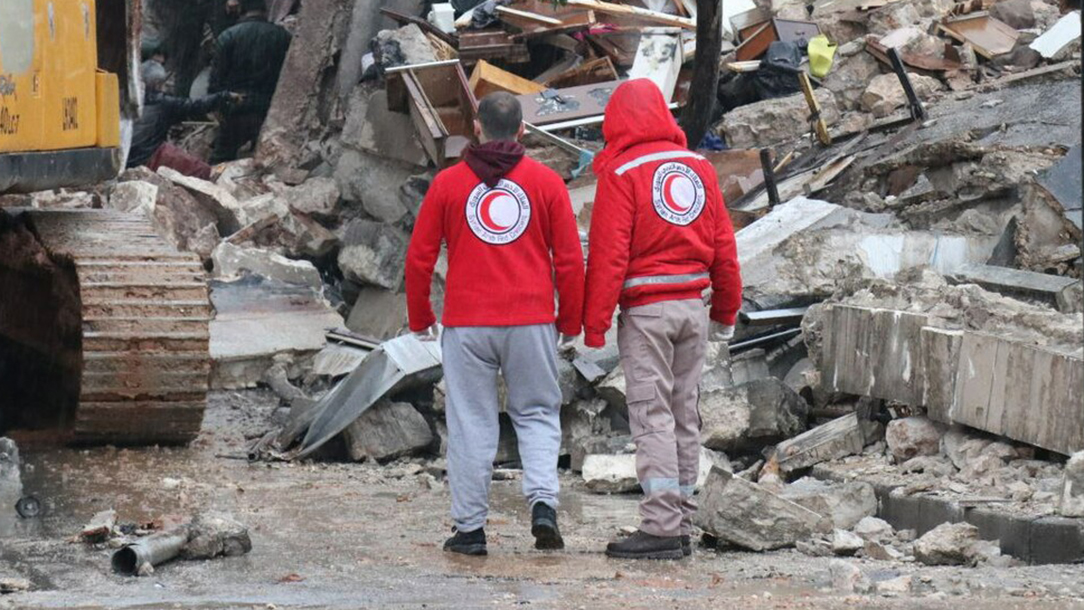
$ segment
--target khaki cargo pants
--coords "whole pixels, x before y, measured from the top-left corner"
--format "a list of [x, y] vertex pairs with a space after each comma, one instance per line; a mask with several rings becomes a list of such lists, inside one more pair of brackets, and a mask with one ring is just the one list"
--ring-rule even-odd
[[656, 303], [622, 310], [618, 323], [618, 343], [627, 385], [626, 394], [631, 429], [636, 446], [637, 473], [644, 495], [640, 505], [642, 531], [657, 536], [674, 536], [691, 534], [692, 528], [691, 518], [697, 507], [693, 497], [699, 466], [701, 424], [698, 407], [698, 386], [704, 364], [708, 331], [708, 310], [700, 298]]

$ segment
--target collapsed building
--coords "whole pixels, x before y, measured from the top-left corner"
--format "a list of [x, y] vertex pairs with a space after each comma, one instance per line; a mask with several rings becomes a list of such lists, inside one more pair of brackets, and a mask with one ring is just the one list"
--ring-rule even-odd
[[[1080, 10], [1042, 0], [958, 3], [869, 0], [806, 2], [724, 3], [721, 105], [727, 108], [704, 140], [735, 224], [746, 298], [736, 338], [728, 345], [713, 345], [701, 387], [702, 455], [699, 526], [713, 543], [757, 550], [796, 546], [805, 553], [941, 563], [1068, 562], [1084, 560], [1084, 292], [1081, 287]], [[595, 182], [588, 160], [603, 146], [598, 128], [609, 92], [622, 78], [651, 77], [677, 108], [688, 103], [695, 7], [691, 2], [606, 3], [487, 2], [467, 11], [457, 5], [452, 26], [418, 1], [308, 0], [276, 3], [272, 14], [288, 25], [294, 37], [267, 120], [251, 157], [219, 166], [211, 181], [138, 167], [95, 187], [6, 197], [0, 203], [13, 208], [106, 208], [146, 218], [158, 236], [200, 260], [210, 276], [209, 384], [212, 389], [273, 388], [283, 407], [244, 451], [253, 459], [440, 460], [446, 438], [439, 352], [405, 333], [404, 257], [414, 219], [430, 182], [468, 144], [478, 97], [496, 89], [517, 94], [524, 105], [528, 153], [558, 171], [567, 181], [581, 230], [589, 228]], [[563, 467], [580, 474], [588, 492], [620, 493], [638, 490], [617, 349], [580, 349], [561, 360]], [[770, 44], [805, 42], [821, 33], [834, 43], [830, 69], [804, 92], [801, 81], [757, 89], [774, 72]], [[517, 463], [515, 432], [504, 414], [497, 464]], [[433, 292], [439, 308], [443, 279], [439, 264]], [[1043, 537], [1061, 540], [1056, 549], [1034, 542]], [[47, 242], [39, 256], [57, 258]], [[740, 85], [756, 94], [739, 99]]]

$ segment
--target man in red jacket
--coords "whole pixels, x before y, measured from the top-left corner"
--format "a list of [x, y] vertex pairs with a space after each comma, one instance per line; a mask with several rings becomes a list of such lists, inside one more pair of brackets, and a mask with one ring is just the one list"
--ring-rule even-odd
[[[598, 184], [590, 231], [585, 310], [585, 342], [588, 347], [603, 347], [616, 305], [621, 304], [617, 335], [627, 386], [626, 394], [630, 425], [637, 448], [637, 473], [644, 495], [640, 508], [642, 520], [638, 533], [606, 547], [610, 557], [675, 559], [691, 553], [691, 518], [696, 508], [693, 497], [698, 472], [700, 444], [699, 434], [698, 389], [708, 339], [726, 341], [733, 337], [735, 319], [741, 304], [741, 285], [733, 231], [712, 164], [686, 148], [686, 138], [674, 120], [657, 86], [647, 79], [636, 79], [617, 87], [607, 105], [603, 126], [606, 145], [593, 162]], [[712, 291], [710, 320], [701, 294], [709, 285]]]
[[[561, 395], [556, 362], [557, 332], [566, 344], [581, 332], [584, 276], [583, 253], [567, 190], [559, 175], [526, 156], [518, 140], [523, 134], [522, 112], [518, 101], [508, 93], [494, 93], [481, 99], [475, 130], [481, 144], [468, 148], [463, 161], [437, 174], [423, 202], [406, 257], [406, 283], [410, 329], [423, 338], [436, 339], [439, 330], [430, 302], [431, 276], [443, 242], [448, 246], [448, 269], [441, 338], [446, 389], [446, 415], [449, 435], [447, 457], [455, 533], [444, 545], [445, 551], [486, 555], [485, 525], [488, 509], [488, 491], [499, 438], [497, 372], [503, 375], [508, 391], [507, 409], [515, 428], [524, 475], [522, 488], [532, 509], [532, 531], [539, 549], [563, 549], [556, 514], [558, 490], [557, 463], [561, 438], [560, 417]], [[555, 316], [555, 286], [560, 308]]]

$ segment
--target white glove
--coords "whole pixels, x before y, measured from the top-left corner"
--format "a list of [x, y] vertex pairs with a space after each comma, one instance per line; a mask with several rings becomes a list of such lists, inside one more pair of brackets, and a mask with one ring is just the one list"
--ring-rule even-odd
[[557, 349], [558, 353], [568, 353], [574, 350], [577, 339], [577, 337], [575, 336], [560, 334]]
[[713, 320], [710, 325], [709, 334], [709, 340], [712, 342], [728, 342], [733, 339], [735, 332], [735, 325], [724, 325]]
[[442, 329], [439, 323], [436, 323], [421, 331], [414, 332], [415, 337], [419, 340], [425, 342], [438, 341]]

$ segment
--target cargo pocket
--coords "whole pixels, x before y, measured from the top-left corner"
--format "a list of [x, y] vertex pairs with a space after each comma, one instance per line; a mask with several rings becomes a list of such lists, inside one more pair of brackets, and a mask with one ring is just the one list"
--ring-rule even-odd
[[636, 439], [661, 429], [665, 420], [661, 415], [662, 406], [657, 398], [657, 391], [654, 383], [646, 383], [627, 387], [626, 398], [630, 428], [633, 438]]

